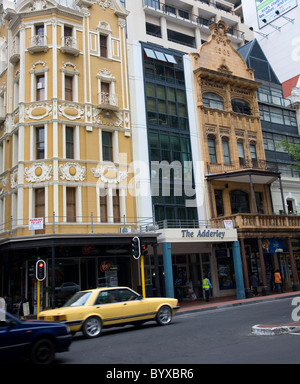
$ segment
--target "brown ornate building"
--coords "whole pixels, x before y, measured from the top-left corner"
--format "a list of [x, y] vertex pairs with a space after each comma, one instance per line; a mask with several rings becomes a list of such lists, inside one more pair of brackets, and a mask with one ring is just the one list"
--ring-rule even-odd
[[254, 80], [253, 70], [249, 69], [243, 58], [233, 47], [227, 35], [228, 27], [225, 22], [220, 21], [210, 26], [212, 34], [209, 41], [200, 47], [194, 56], [194, 71], [197, 94], [197, 102], [202, 150], [210, 206], [211, 218], [217, 222], [230, 220], [237, 229], [241, 250], [245, 290], [249, 291], [249, 275], [254, 272], [262, 283], [263, 294], [267, 294], [268, 290], [272, 288], [272, 271], [280, 267], [284, 271], [286, 284], [295, 288], [298, 284], [291, 241], [299, 232], [300, 218], [286, 215], [284, 201], [282, 201], [284, 215], [274, 215], [270, 190], [270, 185], [278, 178], [282, 192], [280, 173], [277, 169], [267, 166], [264, 149], [256, 91], [261, 84]]

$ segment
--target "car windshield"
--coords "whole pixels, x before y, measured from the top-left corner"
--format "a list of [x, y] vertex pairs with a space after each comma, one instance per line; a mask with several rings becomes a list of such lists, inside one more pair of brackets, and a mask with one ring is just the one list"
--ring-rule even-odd
[[84, 292], [79, 292], [75, 294], [63, 305], [64, 307], [77, 306], [85, 306], [90, 297], [92, 293], [91, 291], [86, 291]]

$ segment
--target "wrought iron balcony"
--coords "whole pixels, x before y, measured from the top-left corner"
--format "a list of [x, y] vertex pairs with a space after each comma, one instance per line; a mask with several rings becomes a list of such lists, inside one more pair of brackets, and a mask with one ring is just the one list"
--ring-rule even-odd
[[118, 103], [118, 96], [115, 94], [104, 92], [100, 92], [98, 96], [99, 96], [99, 107], [103, 109], [112, 110], [119, 110]]
[[47, 42], [47, 36], [41, 35], [36, 35], [32, 37], [31, 36], [29, 43], [28, 51], [33, 54], [33, 53], [42, 52], [47, 52], [49, 48]]
[[71, 36], [64, 36], [62, 39], [62, 45], [60, 48], [61, 52], [64, 53], [73, 54], [71, 55], [78, 56], [80, 52], [80, 51], [78, 47], [78, 40]]

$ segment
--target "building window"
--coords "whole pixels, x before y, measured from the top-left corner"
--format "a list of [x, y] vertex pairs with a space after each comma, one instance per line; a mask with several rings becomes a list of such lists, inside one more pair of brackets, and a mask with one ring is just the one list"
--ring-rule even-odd
[[37, 218], [41, 217], [45, 217], [45, 189], [43, 188], [39, 188], [35, 189], [35, 217]]
[[36, 129], [36, 159], [44, 159], [45, 157], [45, 131], [44, 127], [39, 127], [37, 128]]
[[44, 25], [36, 25], [35, 28], [36, 41], [36, 45], [41, 46], [45, 45], [45, 40]]
[[239, 164], [241, 166], [245, 166], [245, 158], [244, 149], [244, 145], [242, 140], [238, 140], [237, 143], [238, 150]]
[[239, 190], [234, 190], [230, 192], [230, 194], [231, 210], [232, 214], [243, 213], [250, 213], [250, 210], [249, 197], [247, 193], [243, 191]]
[[67, 222], [76, 222], [76, 189], [72, 187], [67, 187], [66, 190], [66, 195], [67, 215]]
[[66, 127], [66, 158], [73, 159], [74, 159], [74, 128], [72, 127]]
[[222, 140], [222, 146], [223, 152], [224, 164], [228, 164], [227, 165], [231, 164], [230, 153], [229, 139], [227, 137], [223, 137]]
[[252, 115], [251, 109], [249, 103], [246, 102], [246, 101], [238, 99], [233, 99], [232, 102], [232, 109], [234, 112], [243, 114]]
[[217, 163], [216, 146], [216, 141], [214, 136], [213, 135], [209, 135], [208, 138], [208, 142], [209, 158], [211, 163]]
[[120, 222], [120, 201], [119, 190], [114, 190], [113, 201], [113, 216], [114, 222]]
[[188, 124], [186, 100], [184, 90], [165, 86], [160, 84], [146, 83], [147, 109], [148, 119], [148, 123], [155, 126], [175, 128], [183, 130], [188, 130]]
[[113, 161], [113, 156], [112, 137], [112, 133], [110, 132], [102, 132], [102, 152], [103, 156], [102, 157], [103, 161]]
[[221, 190], [216, 190], [214, 191], [215, 195], [215, 199], [216, 209], [217, 217], [222, 216], [224, 216], [224, 212], [223, 197], [223, 191]]
[[36, 101], [38, 101], [45, 100], [45, 79], [44, 75], [39, 75], [41, 76], [36, 76]]
[[202, 97], [203, 99], [203, 104], [205, 107], [217, 109], [222, 110], [224, 110], [224, 105], [222, 97], [216, 94], [211, 92], [206, 92], [208, 93], [204, 93]]
[[296, 112], [291, 110], [284, 110], [279, 108], [266, 106], [267, 105], [259, 105], [260, 115], [261, 120], [277, 124], [287, 125], [290, 126], [297, 127], [297, 123]]
[[108, 36], [101, 34], [100, 35], [100, 56], [106, 58], [108, 57]]
[[252, 163], [252, 167], [257, 167], [258, 165], [256, 149], [256, 144], [253, 142], [251, 142], [250, 145], [250, 150]]
[[102, 190], [102, 195], [100, 192], [100, 221], [103, 223], [108, 221], [107, 208], [107, 197], [106, 190]]
[[72, 101], [73, 101], [73, 77], [71, 76], [67, 76], [66, 74], [65, 79], [65, 100]]

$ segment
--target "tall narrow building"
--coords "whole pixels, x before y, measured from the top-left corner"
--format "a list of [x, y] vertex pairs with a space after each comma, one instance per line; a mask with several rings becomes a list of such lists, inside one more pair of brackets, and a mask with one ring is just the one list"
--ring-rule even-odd
[[139, 284], [135, 261], [130, 254], [131, 235], [127, 232], [142, 229], [136, 218], [135, 194], [131, 168], [132, 152], [126, 37], [125, 25], [128, 13], [123, 7], [119, 0], [76, 1], [70, 0], [64, 1], [40, 0], [11, 2], [4, 0], [1, 4], [1, 67], [0, 80], [1, 98], [0, 155], [0, 252], [1, 292], [12, 297], [16, 301], [25, 295], [33, 308], [35, 301], [35, 279], [31, 279], [30, 272], [39, 257], [47, 261], [47, 278], [42, 285], [51, 295], [43, 295], [57, 305], [64, 300], [67, 293], [77, 289], [83, 289], [103, 284], [121, 284], [135, 287]]

